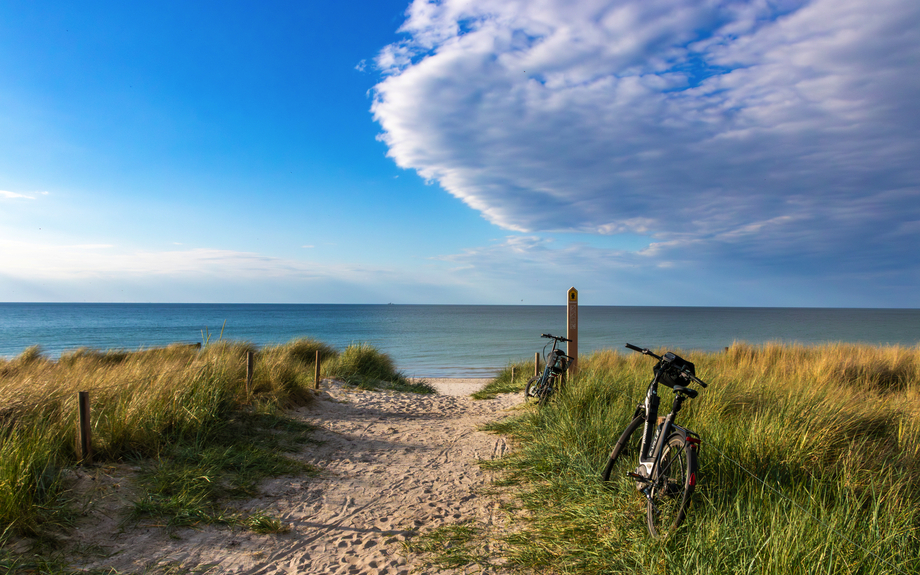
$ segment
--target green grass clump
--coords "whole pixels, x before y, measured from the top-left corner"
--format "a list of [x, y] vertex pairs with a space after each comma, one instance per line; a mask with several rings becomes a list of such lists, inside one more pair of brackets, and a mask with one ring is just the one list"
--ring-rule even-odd
[[488, 399], [494, 399], [498, 394], [522, 392], [525, 389], [526, 383], [533, 375], [533, 362], [522, 361], [514, 364], [510, 364], [500, 371], [498, 375], [484, 387], [480, 390], [472, 394], [472, 398], [481, 400]]
[[66, 560], [60, 557], [51, 557], [36, 554], [28, 555], [15, 554], [0, 548], [0, 572], [4, 575], [114, 575], [113, 571], [109, 569], [91, 570], [71, 568]]
[[367, 390], [382, 389], [386, 390], [427, 394], [436, 393], [435, 389], [429, 384], [423, 381], [419, 382], [413, 382], [397, 371], [390, 357], [368, 344], [352, 344], [332, 361], [323, 366], [323, 374], [337, 378], [353, 386]]
[[321, 369], [327, 361], [332, 360], [338, 355], [335, 349], [319, 341], [307, 338], [294, 340], [286, 344], [266, 347], [257, 352], [257, 368], [254, 372], [252, 391], [256, 395], [268, 393], [286, 398], [287, 403], [281, 405], [286, 408], [311, 400], [314, 385], [316, 352], [320, 353]]
[[[695, 399], [687, 401], [677, 422], [700, 433], [703, 439], [697, 488], [686, 522], [676, 536], [664, 541], [651, 540], [645, 526], [645, 501], [628, 479], [604, 485], [599, 477], [610, 450], [643, 397], [654, 363], [642, 355], [602, 351], [581, 360], [579, 372], [552, 403], [491, 426], [495, 430], [512, 435], [517, 447], [508, 457], [485, 465], [504, 471], [503, 484], [517, 484], [521, 506], [528, 512], [509, 542], [512, 563], [539, 571], [581, 573], [916, 573], [920, 568], [920, 349], [847, 345], [804, 346], [735, 344], [721, 353], [679, 353], [697, 365], [697, 374], [711, 385]], [[661, 414], [669, 410], [673, 394], [661, 387]], [[766, 481], [766, 486], [749, 475], [747, 471]]]
[[290, 532], [290, 527], [277, 518], [262, 512], [257, 512], [245, 518], [245, 526], [254, 532], [264, 534], [278, 534]]
[[316, 474], [316, 469], [288, 458], [283, 454], [294, 452], [310, 440], [311, 426], [275, 413], [238, 412], [223, 425], [215, 426], [208, 431], [209, 435], [167, 446], [157, 459], [147, 464], [139, 482], [145, 494], [134, 504], [133, 515], [135, 519], [150, 517], [163, 519], [170, 528], [203, 524], [258, 525], [262, 532], [269, 532], [266, 516], [260, 512], [245, 518], [225, 505], [225, 500], [256, 497], [258, 483], [264, 478], [287, 474]]
[[482, 529], [468, 522], [457, 524], [445, 525], [411, 539], [406, 540], [403, 544], [407, 551], [414, 553], [425, 554], [431, 556], [431, 564], [440, 569], [454, 569], [475, 563], [483, 567], [489, 566], [489, 557], [483, 554], [482, 550], [477, 548], [477, 544], [481, 543]]

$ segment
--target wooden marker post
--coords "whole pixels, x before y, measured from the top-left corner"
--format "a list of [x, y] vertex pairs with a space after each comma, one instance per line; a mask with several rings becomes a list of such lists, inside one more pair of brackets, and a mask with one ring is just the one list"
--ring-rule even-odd
[[539, 352], [535, 352], [534, 371], [534, 377], [539, 376], [540, 374], [539, 370], [540, 362], [540, 356]]
[[78, 393], [78, 455], [82, 464], [86, 465], [92, 463], [91, 430], [90, 407], [88, 392], [82, 391]]
[[321, 365], [320, 360], [320, 351], [317, 349], [315, 357], [315, 389], [318, 390], [320, 389], [320, 369]]
[[251, 393], [254, 370], [254, 351], [247, 351], [247, 365], [246, 388], [247, 402]]
[[570, 373], [574, 374], [577, 368], [578, 346], [578, 291], [573, 287], [567, 291], [567, 333], [566, 337], [571, 340], [567, 345], [567, 355], [572, 356], [568, 369]]

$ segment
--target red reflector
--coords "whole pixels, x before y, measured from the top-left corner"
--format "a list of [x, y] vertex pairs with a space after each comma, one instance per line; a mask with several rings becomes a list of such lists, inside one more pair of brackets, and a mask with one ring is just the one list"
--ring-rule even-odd
[[689, 478], [689, 479], [688, 483], [689, 487], [694, 487], [696, 482], [696, 480], [695, 473], [692, 473]]
[[700, 443], [700, 439], [693, 437], [687, 437], [687, 442], [695, 445], [699, 445]]

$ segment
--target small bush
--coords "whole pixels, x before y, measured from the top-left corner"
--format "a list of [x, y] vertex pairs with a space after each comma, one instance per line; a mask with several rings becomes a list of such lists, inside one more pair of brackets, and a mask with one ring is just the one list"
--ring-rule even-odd
[[480, 390], [472, 394], [472, 398], [481, 400], [488, 399], [494, 399], [498, 394], [509, 393], [522, 392], [526, 386], [526, 382], [533, 376], [534, 367], [532, 362], [523, 361], [506, 366], [496, 377]]
[[352, 344], [334, 360], [324, 367], [324, 374], [338, 378], [351, 385], [364, 389], [386, 389], [394, 391], [402, 391], [418, 393], [436, 393], [435, 389], [425, 382], [412, 382], [402, 374], [396, 370], [391, 358], [368, 344]]
[[354, 344], [347, 347], [345, 351], [334, 362], [329, 365], [329, 374], [347, 380], [354, 378], [364, 378], [382, 380], [392, 380], [399, 376], [391, 359], [387, 356], [368, 344]]
[[330, 346], [317, 340], [308, 338], [296, 339], [280, 347], [279, 351], [287, 358], [305, 365], [314, 365], [317, 351], [319, 352], [321, 363], [338, 356], [338, 352]]

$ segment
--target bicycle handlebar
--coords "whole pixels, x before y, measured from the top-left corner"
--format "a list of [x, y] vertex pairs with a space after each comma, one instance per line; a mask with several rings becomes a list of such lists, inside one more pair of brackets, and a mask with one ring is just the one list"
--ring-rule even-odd
[[632, 344], [626, 343], [626, 347], [637, 352], [654, 357], [660, 361], [662, 357], [652, 352], [646, 348], [641, 348]]
[[572, 340], [564, 337], [558, 336], [554, 336], [550, 334], [544, 333], [545, 334], [541, 334], [541, 337], [552, 339], [563, 342], [571, 342]]
[[[642, 348], [626, 342], [625, 346], [632, 350], [655, 358], [661, 362], [662, 357], [652, 352], [646, 348]], [[686, 371], [682, 370], [681, 375], [705, 388], [709, 386], [705, 382]]]

